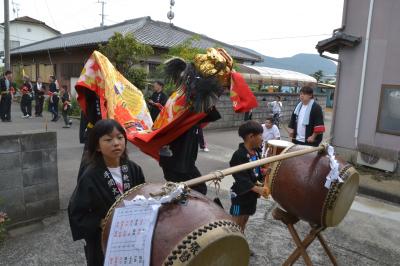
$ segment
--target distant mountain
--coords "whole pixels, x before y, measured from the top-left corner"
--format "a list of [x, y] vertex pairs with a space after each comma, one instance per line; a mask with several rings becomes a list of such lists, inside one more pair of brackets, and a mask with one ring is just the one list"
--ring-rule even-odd
[[259, 53], [251, 49], [240, 47], [239, 48], [255, 53], [259, 55], [263, 58], [264, 62], [257, 63], [254, 65], [261, 66], [283, 69], [291, 70], [295, 71], [309, 75], [319, 70], [323, 71], [324, 75], [335, 75], [337, 65], [332, 61], [321, 57], [317, 54], [308, 54], [300, 53], [302, 54], [297, 54], [291, 57], [278, 58], [266, 56]]

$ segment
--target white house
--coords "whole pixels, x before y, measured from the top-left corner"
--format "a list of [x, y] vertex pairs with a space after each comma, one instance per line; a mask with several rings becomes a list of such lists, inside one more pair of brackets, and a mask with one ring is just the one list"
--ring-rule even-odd
[[[55, 37], [61, 34], [60, 32], [47, 25], [43, 22], [32, 18], [27, 16], [23, 16], [10, 21], [10, 49], [29, 44], [43, 40]], [[4, 24], [0, 24], [0, 53], [3, 58], [4, 55]], [[0, 65], [3, 65], [3, 61], [0, 59]]]

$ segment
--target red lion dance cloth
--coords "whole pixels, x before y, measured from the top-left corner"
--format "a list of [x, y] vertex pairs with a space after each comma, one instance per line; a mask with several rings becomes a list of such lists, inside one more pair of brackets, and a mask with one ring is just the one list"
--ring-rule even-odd
[[[176, 84], [176, 89], [169, 98], [165, 106], [153, 123], [144, 98], [142, 92], [121, 75], [106, 57], [97, 51], [92, 54], [86, 63], [79, 79], [75, 87], [78, 94], [78, 101], [83, 112], [89, 117], [89, 109], [97, 109], [99, 116], [95, 119], [89, 119], [89, 123], [95, 123], [97, 119], [115, 119], [125, 128], [129, 141], [138, 147], [145, 153], [158, 160], [160, 147], [170, 143], [207, 116], [207, 110], [214, 108], [219, 96], [225, 88], [230, 88], [231, 98], [235, 112], [245, 112], [257, 106], [257, 101], [250, 89], [240, 74], [232, 71], [232, 58], [222, 49], [209, 48], [206, 54], [198, 54], [193, 63], [186, 63], [181, 59], [175, 58], [166, 62], [166, 76]], [[88, 97], [89, 93], [92, 97]]]

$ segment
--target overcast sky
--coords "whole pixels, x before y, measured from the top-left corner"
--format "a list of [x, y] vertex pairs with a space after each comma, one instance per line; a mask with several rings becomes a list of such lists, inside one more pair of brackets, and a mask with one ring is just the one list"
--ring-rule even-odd
[[[177, 26], [196, 32], [227, 43], [247, 47], [269, 56], [280, 57], [291, 56], [298, 53], [316, 53], [315, 46], [317, 42], [330, 36], [333, 29], [341, 26], [343, 6], [343, 0], [249, 0], [245, 1], [233, 0], [175, 0], [173, 23]], [[99, 26], [101, 21], [101, 5], [95, 0], [10, 0], [10, 19], [16, 18], [12, 2], [17, 3], [19, 7], [18, 16], [29, 16], [42, 21], [61, 32], [66, 33]], [[151, 19], [168, 22], [166, 14], [169, 10], [169, 0], [106, 0], [105, 9], [105, 25], [111, 25], [129, 19], [151, 15]], [[4, 21], [4, 10], [3, 1], [1, 1], [0, 21]]]

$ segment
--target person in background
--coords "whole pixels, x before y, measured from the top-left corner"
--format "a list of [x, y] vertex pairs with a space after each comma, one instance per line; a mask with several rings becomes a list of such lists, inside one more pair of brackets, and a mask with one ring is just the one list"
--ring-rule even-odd
[[266, 147], [269, 140], [279, 140], [280, 138], [280, 132], [277, 126], [273, 124], [273, 118], [269, 117], [267, 117], [265, 123], [261, 125], [263, 129], [262, 137], [263, 141], [262, 148], [262, 154], [264, 155], [266, 152]]
[[28, 76], [24, 76], [23, 79], [24, 79], [24, 83], [22, 85], [20, 89], [22, 95], [20, 105], [21, 110], [22, 114], [22, 118], [28, 118], [32, 117], [32, 102], [33, 98], [32, 91], [32, 85]]
[[74, 241], [84, 239], [85, 243], [84, 247], [87, 265], [92, 266], [104, 265], [104, 256], [101, 245], [101, 223], [110, 208], [119, 197], [125, 192], [136, 186], [144, 183], [145, 179], [141, 167], [129, 159], [126, 146], [127, 142], [127, 137], [124, 129], [117, 121], [110, 119], [99, 120], [94, 126], [88, 139], [88, 144], [84, 159], [87, 166], [79, 179], [68, 205], [68, 211], [69, 221], [73, 239]]
[[42, 117], [43, 108], [45, 95], [46, 88], [42, 81], [41, 77], [38, 77], [37, 80], [38, 81], [34, 84], [33, 89], [35, 97], [35, 116], [38, 117]]
[[70, 96], [68, 91], [68, 87], [65, 85], [63, 85], [60, 90], [62, 105], [62, 115], [64, 120], [65, 126], [64, 124], [63, 128], [70, 128], [72, 123], [72, 122], [68, 117], [68, 113], [71, 107], [71, 103]]
[[281, 97], [278, 95], [275, 96], [275, 101], [271, 102], [268, 103], [269, 106], [272, 107], [273, 118], [273, 122], [279, 129], [280, 127], [280, 119], [282, 110], [282, 106]]
[[247, 112], [245, 112], [244, 117], [244, 121], [247, 121], [252, 120], [252, 110], [251, 110]]
[[52, 122], [57, 122], [59, 118], [58, 109], [59, 99], [58, 92], [55, 92], [50, 94], [49, 101], [50, 110], [49, 110], [52, 114]]
[[53, 118], [51, 121], [55, 122], [59, 119], [58, 110], [58, 105], [59, 99], [58, 95], [59, 89], [58, 83], [55, 77], [56, 76], [50, 76], [49, 81], [50, 82], [49, 89], [49, 112], [51, 112], [53, 116]]
[[4, 77], [0, 79], [0, 115], [2, 122], [12, 122], [11, 117], [11, 106], [12, 102], [13, 94], [15, 90], [12, 83], [12, 72], [8, 70], [4, 73]]
[[205, 152], [209, 152], [209, 148], [208, 148], [206, 143], [205, 141], [203, 129], [201, 126], [199, 126], [198, 131], [198, 138], [200, 150], [204, 151]]
[[325, 130], [323, 116], [322, 108], [313, 98], [313, 88], [306, 86], [301, 88], [300, 93], [300, 101], [297, 105], [291, 116], [288, 128], [289, 130], [289, 137], [291, 137], [293, 143], [297, 144], [313, 146], [318, 146], [322, 140], [323, 134]]
[[166, 103], [168, 99], [167, 95], [163, 92], [164, 85], [165, 84], [160, 81], [156, 81], [153, 86], [153, 93], [148, 101], [150, 114], [153, 121], [153, 123], [156, 119], [161, 110]]

